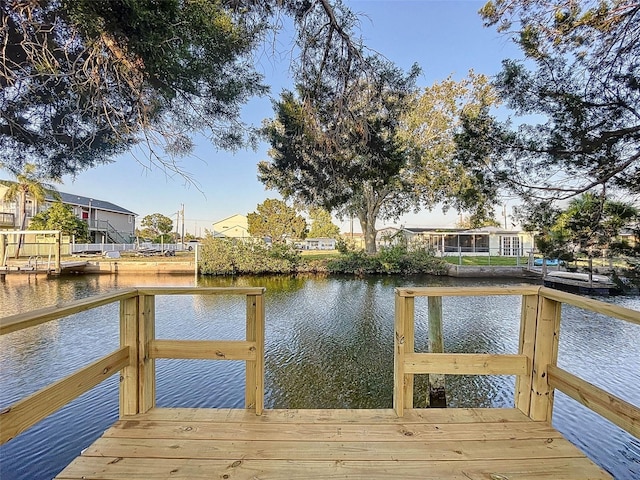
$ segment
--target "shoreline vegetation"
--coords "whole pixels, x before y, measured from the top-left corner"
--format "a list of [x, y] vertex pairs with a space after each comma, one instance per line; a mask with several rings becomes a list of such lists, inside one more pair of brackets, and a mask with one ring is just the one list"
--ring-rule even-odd
[[258, 274], [286, 274], [309, 273], [350, 274], [360, 275], [375, 274], [421, 274], [444, 275], [448, 272], [447, 262], [434, 256], [432, 252], [424, 249], [410, 250], [403, 246], [396, 246], [383, 249], [375, 255], [368, 254], [361, 250], [354, 250], [342, 247], [337, 255], [305, 255], [291, 246], [282, 244], [267, 245], [256, 243], [234, 242], [210, 240], [201, 246], [198, 265], [201, 275]]

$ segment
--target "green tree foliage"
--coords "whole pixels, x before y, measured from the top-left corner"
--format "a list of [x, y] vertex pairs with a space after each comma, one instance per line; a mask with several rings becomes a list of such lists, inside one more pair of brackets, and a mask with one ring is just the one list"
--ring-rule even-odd
[[232, 148], [242, 144], [248, 131], [240, 120], [240, 109], [249, 97], [267, 92], [253, 66], [253, 55], [259, 45], [282, 27], [282, 14], [291, 17], [296, 28], [295, 51], [300, 54], [291, 58], [294, 77], [309, 86], [309, 103], [320, 93], [342, 98], [342, 114], [349, 111], [350, 78], [353, 71], [376, 72], [360, 54], [361, 46], [353, 31], [357, 24], [357, 17], [338, 0], [286, 0], [275, 2], [200, 0], [112, 0], [106, 1], [84, 0], [7, 0], [0, 3], [0, 43], [4, 45], [0, 71], [0, 154], [4, 167], [19, 172], [27, 160], [35, 162], [51, 176], [76, 173], [86, 168], [109, 161], [116, 154], [139, 143], [149, 155], [150, 163], [183, 172], [175, 156], [190, 151], [194, 134], [206, 135], [217, 147]]
[[604, 251], [610, 248], [623, 227], [633, 224], [637, 224], [639, 217], [639, 210], [628, 203], [615, 201], [598, 196], [592, 193], [586, 193], [577, 198], [572, 199], [566, 209], [558, 214], [550, 231], [552, 238], [563, 245], [567, 251], [593, 257], [602, 255]]
[[53, 176], [76, 172], [107, 160], [114, 154], [145, 138], [150, 147], [163, 147], [166, 152], [181, 152], [189, 148], [191, 131], [206, 131], [215, 143], [224, 147], [238, 144], [238, 118], [240, 106], [249, 96], [265, 91], [248, 59], [263, 26], [252, 17], [236, 14], [216, 0], [198, 0], [149, 2], [145, 0], [90, 0], [26, 2], [11, 0], [2, 3], [3, 70], [0, 74], [0, 136], [0, 151], [8, 168], [20, 169], [27, 158], [37, 159], [39, 166]]
[[284, 91], [279, 102], [275, 103], [276, 118], [265, 125], [263, 132], [271, 145], [270, 160], [259, 163], [259, 177], [267, 187], [276, 189], [286, 198], [292, 198], [306, 205], [321, 207], [329, 211], [337, 211], [340, 216], [354, 216], [358, 218], [365, 236], [367, 252], [375, 252], [376, 220], [399, 217], [418, 203], [417, 193], [403, 173], [412, 152], [397, 135], [400, 117], [415, 87], [415, 79], [418, 73], [417, 66], [407, 75], [388, 62], [372, 57], [368, 62], [378, 64], [378, 78], [352, 80], [355, 86], [351, 91], [349, 115], [340, 114], [344, 106], [341, 100], [328, 95], [310, 106], [305, 100], [308, 95], [304, 85], [299, 85], [298, 94]]
[[262, 238], [269, 237], [273, 244], [280, 244], [284, 243], [286, 239], [299, 239], [304, 238], [307, 226], [304, 218], [296, 212], [294, 208], [288, 206], [285, 202], [275, 199], [268, 199], [257, 206], [257, 211], [248, 214], [247, 218], [248, 222], [248, 230], [251, 235], [258, 238]]
[[29, 226], [29, 230], [59, 230], [65, 235], [74, 236], [76, 242], [89, 242], [89, 235], [88, 224], [75, 216], [72, 207], [57, 200], [47, 210], [39, 213], [32, 218]]
[[618, 240], [622, 228], [638, 227], [640, 221], [639, 210], [630, 203], [612, 200], [592, 193], [586, 193], [572, 199], [564, 210], [559, 208], [549, 201], [522, 207], [516, 212], [516, 217], [523, 222], [523, 229], [536, 233], [536, 248], [547, 258], [559, 258], [572, 261], [577, 255], [592, 258], [607, 253], [631, 255], [637, 254], [629, 243]]
[[324, 209], [318, 207], [309, 209], [309, 215], [311, 222], [311, 226], [307, 236], [311, 238], [332, 238], [337, 239], [340, 235], [340, 230], [338, 226], [333, 223], [330, 213]]
[[456, 155], [456, 137], [461, 127], [462, 117], [477, 118], [483, 112], [499, 104], [496, 93], [487, 76], [470, 71], [468, 77], [456, 82], [450, 77], [423, 90], [414, 100], [402, 117], [402, 127], [399, 132], [400, 137], [410, 143], [416, 150], [416, 163], [412, 167], [412, 184], [419, 190], [424, 205], [430, 208], [440, 201], [445, 211], [452, 207], [459, 212], [468, 211], [470, 222], [475, 228], [492, 221], [494, 216], [493, 205], [497, 195], [496, 186], [483, 182], [482, 169], [473, 169]]
[[490, 157], [489, 181], [507, 185], [530, 201], [537, 199], [568, 199], [586, 192], [599, 191], [598, 195], [617, 189], [633, 194], [640, 194], [640, 152], [637, 147], [640, 136], [640, 40], [640, 3], [631, 0], [584, 1], [536, 0], [496, 0], [487, 3], [481, 13], [487, 25], [497, 25], [500, 31], [509, 32], [522, 49], [529, 62], [506, 61], [496, 83], [499, 95], [516, 114], [523, 117], [524, 122], [500, 123], [485, 115], [467, 120], [465, 141], [466, 157], [474, 159], [479, 169]]
[[159, 213], [155, 213], [150, 215], [146, 215], [141, 221], [141, 225], [143, 228], [140, 232], [141, 236], [152, 239], [155, 243], [162, 241], [167, 242], [172, 238], [169, 234], [173, 228], [173, 223], [172, 219]]

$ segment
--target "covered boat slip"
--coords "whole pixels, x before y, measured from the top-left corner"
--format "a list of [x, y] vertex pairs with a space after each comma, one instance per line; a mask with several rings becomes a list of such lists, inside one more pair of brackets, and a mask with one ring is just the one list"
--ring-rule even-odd
[[183, 479], [282, 479], [466, 479], [606, 479], [611, 478], [545, 422], [535, 422], [517, 409], [407, 409], [401, 419], [391, 410], [264, 410], [262, 417], [245, 410], [174, 409], [156, 409], [147, 413], [124, 417], [57, 476], [58, 480], [85, 479]]
[[[120, 348], [71, 375], [0, 411], [0, 442], [6, 442], [115, 373], [119, 373], [120, 419], [55, 478], [62, 479], [274, 479], [377, 479], [414, 478], [511, 480], [529, 478], [612, 478], [551, 427], [554, 389], [560, 390], [633, 435], [640, 436], [640, 408], [593, 385], [557, 366], [561, 305], [565, 303], [640, 325], [640, 312], [542, 287], [525, 285], [514, 287], [441, 288], [397, 288], [395, 297], [393, 410], [264, 410], [264, 335], [265, 325], [264, 288], [213, 288], [167, 287], [133, 288], [0, 319], [0, 334], [8, 333], [119, 301]], [[428, 297], [429, 323], [440, 321], [443, 296], [482, 296], [509, 295], [522, 297], [518, 353], [509, 354], [457, 353], [424, 353], [415, 351], [415, 297]], [[207, 409], [157, 408], [155, 402], [155, 358], [217, 360], [240, 360], [245, 362], [245, 409]], [[156, 339], [155, 332], [156, 295], [240, 295], [246, 297], [246, 339], [233, 341]], [[415, 374], [492, 375], [515, 375], [514, 409], [413, 409]]]

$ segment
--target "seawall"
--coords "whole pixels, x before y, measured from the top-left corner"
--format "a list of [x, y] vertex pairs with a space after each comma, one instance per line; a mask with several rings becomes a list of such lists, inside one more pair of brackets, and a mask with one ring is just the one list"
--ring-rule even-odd
[[147, 262], [122, 262], [115, 261], [111, 262], [91, 262], [81, 270], [85, 273], [112, 274], [134, 274], [138, 273], [151, 274], [165, 274], [174, 275], [195, 274], [195, 262], [191, 261], [177, 262], [155, 262], [151, 261]]
[[516, 278], [528, 278], [530, 279], [541, 278], [541, 275], [531, 271], [525, 267], [493, 266], [470, 266], [450, 265], [448, 268], [448, 276], [464, 278], [503, 278], [507, 277]]

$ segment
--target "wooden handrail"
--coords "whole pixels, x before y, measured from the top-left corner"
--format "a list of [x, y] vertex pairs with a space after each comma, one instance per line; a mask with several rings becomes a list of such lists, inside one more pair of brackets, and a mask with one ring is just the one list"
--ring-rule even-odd
[[610, 317], [616, 318], [621, 320], [640, 325], [640, 312], [623, 307], [581, 296], [546, 287], [540, 287], [539, 295], [543, 297], [584, 309]]
[[572, 398], [620, 427], [640, 439], [640, 408], [639, 408], [612, 394], [556, 366], [549, 365], [547, 370], [550, 385], [566, 394]]
[[98, 295], [74, 301], [64, 305], [56, 305], [18, 314], [8, 316], [0, 319], [0, 335], [2, 335], [28, 328], [62, 318], [77, 313], [112, 303], [123, 299], [135, 297], [138, 293], [136, 288], [134, 288]]
[[[155, 405], [155, 358], [230, 360], [246, 361], [246, 406], [261, 415], [264, 405], [264, 287], [221, 288], [215, 287], [154, 287], [149, 288], [132, 288], [79, 300], [60, 306], [53, 306], [0, 319], [0, 333], [5, 334], [31, 327], [104, 305], [120, 302], [120, 348], [85, 367], [4, 409], [0, 414], [0, 444], [4, 443], [54, 412], [117, 372], [121, 370], [120, 387], [120, 415], [129, 415], [146, 411]], [[185, 340], [155, 339], [155, 295], [242, 295], [246, 297], [246, 320], [247, 334], [245, 341]]]
[[266, 291], [266, 287], [167, 287], [160, 286], [156, 287], [140, 287], [136, 290], [138, 294], [143, 295], [235, 295], [239, 296], [244, 295], [262, 295]]
[[0, 412], [0, 420], [2, 427], [0, 431], [0, 444], [3, 444], [48, 416], [130, 364], [129, 349], [125, 347], [109, 354], [68, 376], [32, 394]]
[[[402, 416], [405, 408], [413, 407], [413, 374], [472, 374], [479, 375], [502, 374], [517, 375], [516, 388], [516, 406], [534, 420], [551, 422], [553, 403], [553, 390], [558, 389], [635, 436], [640, 438], [640, 408], [562, 369], [557, 367], [558, 337], [561, 314], [561, 307], [563, 303], [635, 324], [640, 324], [640, 313], [633, 310], [545, 287], [527, 286], [511, 287], [475, 287], [462, 289], [454, 287], [430, 287], [396, 288], [394, 352], [394, 393], [393, 406], [398, 416]], [[519, 350], [517, 355], [421, 353], [413, 352], [415, 314], [414, 298], [419, 296], [433, 298], [444, 296], [487, 296], [492, 295], [522, 295], [522, 305]]]
[[466, 287], [462, 288], [458, 287], [397, 287], [395, 290], [397, 295], [401, 297], [432, 297], [439, 296], [443, 297], [448, 296], [484, 296], [525, 295], [538, 295], [541, 286], [523, 284], [522, 285], [503, 287]]

